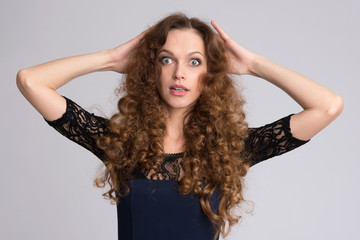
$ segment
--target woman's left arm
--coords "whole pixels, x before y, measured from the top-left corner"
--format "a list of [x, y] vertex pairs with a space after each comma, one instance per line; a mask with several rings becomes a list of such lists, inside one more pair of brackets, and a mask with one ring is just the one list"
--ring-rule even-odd
[[294, 137], [303, 140], [307, 140], [311, 138], [333, 121], [341, 112], [343, 108], [343, 101], [341, 97], [323, 86], [302, 75], [268, 60], [265, 58], [249, 51], [241, 46], [229, 37], [213, 20], [212, 24], [219, 34], [224, 42], [227, 49], [227, 53], [229, 61], [229, 73], [241, 75], [248, 74], [262, 78], [277, 86], [283, 90], [297, 102], [304, 110], [301, 112], [292, 116], [290, 122], [291, 131]]

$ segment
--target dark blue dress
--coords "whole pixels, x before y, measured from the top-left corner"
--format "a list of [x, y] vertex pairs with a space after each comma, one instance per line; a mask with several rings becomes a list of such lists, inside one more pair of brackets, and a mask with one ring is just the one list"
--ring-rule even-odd
[[[178, 181], [174, 179], [181, 173], [182, 153], [166, 155], [159, 172], [155, 174], [156, 178], [139, 173], [136, 178], [129, 180], [130, 193], [125, 197], [123, 197], [117, 206], [118, 226], [118, 240], [141, 240], [145, 239], [168, 240], [212, 240], [215, 233], [214, 227], [209, 219], [202, 210], [199, 199], [196, 195], [191, 194], [187, 195], [180, 194], [177, 188]], [[55, 129], [68, 138], [89, 150], [101, 159], [103, 153], [96, 145], [96, 138], [105, 133], [108, 120], [88, 112], [67, 98], [67, 108], [62, 117], [54, 121], [46, 121]], [[251, 165], [272, 157], [285, 153], [307, 142], [294, 138], [291, 133], [289, 125], [291, 115], [262, 127], [249, 129], [248, 137], [245, 142], [245, 149], [251, 151]], [[212, 211], [217, 212], [220, 198], [219, 191], [215, 191], [211, 200]]]

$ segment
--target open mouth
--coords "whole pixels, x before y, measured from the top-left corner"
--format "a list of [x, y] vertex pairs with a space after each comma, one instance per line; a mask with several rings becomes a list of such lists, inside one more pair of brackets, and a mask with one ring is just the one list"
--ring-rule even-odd
[[186, 86], [181, 85], [173, 84], [175, 85], [170, 86], [170, 90], [172, 95], [177, 96], [183, 96], [187, 94], [190, 90], [185, 87]]
[[190, 90], [185, 87], [185, 86], [177, 84], [174, 84], [170, 86], [170, 90], [174, 91], [183, 92], [189, 91]]
[[184, 91], [182, 92], [186, 91], [190, 91], [184, 88], [174, 87], [173, 87], [169, 89], [177, 91]]

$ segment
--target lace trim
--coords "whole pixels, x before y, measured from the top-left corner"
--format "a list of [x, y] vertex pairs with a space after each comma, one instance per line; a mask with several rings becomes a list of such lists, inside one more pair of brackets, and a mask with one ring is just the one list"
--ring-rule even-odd
[[[290, 128], [290, 121], [291, 115], [272, 123], [258, 128], [249, 128], [248, 136], [245, 142], [245, 148], [241, 156], [250, 160], [251, 166], [272, 157], [283, 154], [296, 148], [308, 142], [297, 139], [292, 136]], [[53, 127], [59, 132], [66, 137], [84, 147], [103, 160], [104, 152], [97, 147], [96, 140], [99, 136], [108, 134], [107, 129], [108, 120], [88, 112], [73, 102], [69, 99], [65, 98], [67, 103], [67, 108], [62, 117], [54, 121], [47, 121], [49, 125]], [[183, 152], [177, 153], [167, 153], [158, 170], [146, 170], [142, 169], [136, 172], [136, 177], [154, 180], [179, 180], [184, 176], [183, 165], [184, 165]]]
[[249, 158], [252, 166], [260, 162], [275, 156], [281, 155], [294, 149], [306, 143], [311, 140], [306, 141], [300, 140], [294, 137], [291, 132], [290, 125], [290, 119], [293, 114], [290, 115], [272, 123], [266, 125], [262, 127], [249, 129], [248, 137], [245, 142], [245, 150], [243, 156]]
[[173, 180], [180, 181], [184, 174], [183, 165], [184, 167], [184, 160], [181, 155], [183, 154], [176, 154], [178, 155], [166, 156], [164, 160], [161, 164], [158, 170], [156, 171], [153, 169], [150, 170], [144, 169], [141, 170], [142, 176], [138, 176], [138, 177], [147, 179], [152, 180]]
[[165, 156], [180, 156], [184, 154], [184, 152], [179, 152], [175, 153], [165, 153]]
[[66, 101], [66, 112], [59, 119], [52, 121], [45, 120], [47, 123], [60, 133], [69, 139], [87, 149], [96, 155], [98, 158], [103, 159], [105, 153], [97, 147], [96, 142], [97, 138], [102, 135], [107, 134], [107, 130], [106, 126], [108, 122], [108, 120], [104, 118], [100, 117], [88, 112], [78, 105], [69, 99], [65, 97]]

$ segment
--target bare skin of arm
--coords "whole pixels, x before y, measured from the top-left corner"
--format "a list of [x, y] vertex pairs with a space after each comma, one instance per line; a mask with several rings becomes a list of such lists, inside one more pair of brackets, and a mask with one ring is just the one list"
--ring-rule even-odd
[[127, 58], [134, 47], [138, 44], [144, 33], [142, 33], [135, 38], [124, 44], [116, 48], [88, 54], [64, 58], [56, 60], [21, 70], [18, 72], [16, 81], [19, 89], [25, 97], [44, 118], [50, 121], [60, 118], [66, 110], [66, 101], [56, 90], [70, 81], [75, 78], [86, 74], [98, 71], [115, 71], [123, 74], [127, 61]]
[[212, 24], [224, 42], [227, 49], [227, 54], [229, 61], [229, 73], [240, 75], [248, 74], [254, 76], [264, 79], [285, 91], [291, 97], [304, 109], [291, 117], [290, 126], [293, 136], [302, 140], [307, 140], [311, 138], [333, 121], [342, 111], [343, 107], [343, 101], [341, 97], [323, 86], [304, 76], [296, 72], [279, 65], [259, 55], [253, 53], [244, 48], [232, 39], [212, 20]]

